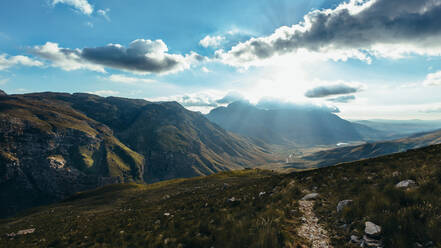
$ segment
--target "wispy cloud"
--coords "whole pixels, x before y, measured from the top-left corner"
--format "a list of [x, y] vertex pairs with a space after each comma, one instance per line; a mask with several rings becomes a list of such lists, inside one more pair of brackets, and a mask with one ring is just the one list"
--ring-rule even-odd
[[127, 76], [125, 75], [117, 74], [113, 74], [106, 78], [108, 80], [114, 82], [130, 84], [141, 83], [152, 83], [156, 82], [155, 80], [151, 79], [140, 78]]
[[428, 74], [426, 77], [425, 81], [423, 83], [424, 86], [440, 86], [441, 84], [441, 71], [436, 71], [438, 72]]
[[33, 67], [40, 67], [44, 65], [43, 63], [37, 60], [35, 60], [26, 56], [19, 55], [17, 56], [9, 56], [6, 54], [0, 54], [0, 70], [3, 70], [9, 68], [13, 66], [19, 65]]
[[97, 10], [98, 15], [102, 16], [103, 17], [108, 21], [110, 22], [111, 20], [108, 13], [110, 12], [110, 9], [106, 8], [108, 9], [101, 9]]
[[96, 91], [88, 92], [89, 94], [93, 94], [101, 96], [115, 96], [119, 95], [119, 92], [118, 91], [108, 90], [98, 90]]
[[52, 3], [54, 6], [60, 3], [63, 4], [69, 5], [76, 9], [82, 13], [87, 15], [91, 15], [92, 14], [94, 10], [92, 5], [86, 0], [53, 0]]
[[206, 48], [208, 47], [212, 47], [214, 48], [219, 47], [224, 41], [225, 43], [226, 38], [223, 36], [213, 36], [207, 35], [200, 41], [200, 45]]
[[357, 98], [353, 95], [350, 95], [346, 96], [342, 96], [328, 99], [326, 100], [332, 102], [337, 103], [347, 103], [355, 100]]

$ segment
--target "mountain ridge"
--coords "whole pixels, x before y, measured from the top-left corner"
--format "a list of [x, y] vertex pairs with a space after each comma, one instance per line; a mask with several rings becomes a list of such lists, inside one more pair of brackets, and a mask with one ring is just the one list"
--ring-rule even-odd
[[247, 139], [230, 133], [211, 123], [200, 114], [187, 110], [177, 103], [154, 103], [142, 100], [111, 97], [106, 98], [84, 93], [73, 94], [47, 92], [21, 95], [0, 96], [0, 190], [2, 197], [2, 216], [9, 215], [27, 207], [60, 200], [76, 192], [112, 183], [128, 182], [149, 183], [181, 177], [191, 177], [211, 174], [217, 172], [253, 166], [275, 160], [272, 155], [262, 147], [256, 146]]
[[221, 107], [214, 109], [206, 115], [209, 120], [232, 132], [258, 139], [270, 144], [285, 145], [294, 145], [307, 146], [336, 144], [341, 142], [358, 141], [364, 139], [353, 125], [348, 121], [344, 120], [328, 111], [319, 109], [286, 108], [280, 109], [261, 109], [245, 102], [238, 101], [230, 104], [226, 107]]

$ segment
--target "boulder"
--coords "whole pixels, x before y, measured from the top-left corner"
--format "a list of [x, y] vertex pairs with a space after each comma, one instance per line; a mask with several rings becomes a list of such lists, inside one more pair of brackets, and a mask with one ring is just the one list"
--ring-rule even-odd
[[416, 186], [416, 182], [413, 180], [407, 179], [409, 180], [405, 180], [400, 182], [395, 185], [396, 188], [405, 188], [403, 189], [414, 187]]
[[374, 236], [378, 236], [381, 232], [382, 231], [381, 226], [375, 224], [372, 222], [368, 221], [366, 222], [365, 223], [365, 232], [367, 235]]
[[306, 200], [304, 201], [313, 200], [319, 197], [319, 194], [317, 193], [311, 193], [306, 195], [300, 200]]
[[352, 200], [343, 200], [339, 202], [337, 206], [337, 212], [341, 212], [345, 207], [353, 202]]
[[355, 235], [351, 235], [351, 237], [349, 238], [351, 238], [350, 242], [353, 243], [357, 244], [361, 243], [361, 241], [359, 237]]

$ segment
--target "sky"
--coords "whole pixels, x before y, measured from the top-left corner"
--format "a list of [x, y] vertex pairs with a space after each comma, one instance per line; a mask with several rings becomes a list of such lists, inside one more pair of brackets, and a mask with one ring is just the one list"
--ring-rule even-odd
[[312, 106], [328, 110], [348, 119], [441, 119], [441, 24], [441, 0], [252, 0], [194, 0], [190, 1], [174, 0], [153, 1], [149, 0], [4, 0], [0, 2], [0, 88], [9, 94], [16, 94], [47, 91], [76, 93], [84, 92], [105, 96], [140, 98], [152, 101], [177, 101], [189, 109], [206, 113], [213, 108], [226, 105], [234, 100], [246, 100], [256, 105], [270, 102], [275, 106]]

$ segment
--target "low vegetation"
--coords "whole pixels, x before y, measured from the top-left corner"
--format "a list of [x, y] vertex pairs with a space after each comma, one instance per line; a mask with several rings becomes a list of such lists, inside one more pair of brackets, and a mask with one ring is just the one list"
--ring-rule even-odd
[[[11, 219], [5, 219], [0, 222], [0, 246], [5, 247], [310, 247], [308, 241], [298, 236], [297, 232], [302, 223], [302, 215], [298, 207], [299, 200], [306, 194], [312, 192], [320, 193], [314, 204], [314, 211], [321, 225], [327, 230], [334, 247], [360, 247], [349, 242], [351, 235], [363, 236], [365, 222], [370, 221], [382, 227], [382, 231], [379, 237], [384, 247], [441, 247], [441, 205], [439, 199], [441, 192], [441, 146], [437, 145], [412, 151], [325, 168], [288, 174], [278, 174], [263, 170], [243, 170], [190, 179], [171, 180], [149, 185], [127, 184], [114, 185], [78, 194], [63, 202], [53, 205], [38, 208]], [[397, 188], [395, 184], [408, 179], [415, 180], [416, 186], [408, 188]], [[343, 200], [353, 200], [340, 212], [336, 211], [337, 204]], [[19, 231], [34, 228], [36, 232], [24, 235], [6, 236]]]

